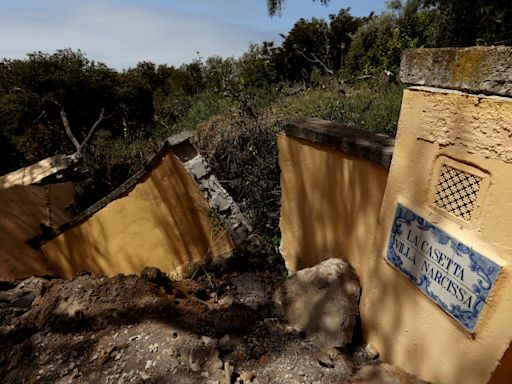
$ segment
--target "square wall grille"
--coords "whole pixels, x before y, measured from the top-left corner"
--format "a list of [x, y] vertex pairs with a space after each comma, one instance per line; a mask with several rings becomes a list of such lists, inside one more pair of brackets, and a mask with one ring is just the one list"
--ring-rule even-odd
[[482, 178], [467, 172], [455, 168], [443, 163], [440, 173], [435, 193], [434, 201], [434, 205], [440, 209], [461, 219], [468, 222], [471, 220], [473, 211], [475, 207], [475, 202], [481, 187]]

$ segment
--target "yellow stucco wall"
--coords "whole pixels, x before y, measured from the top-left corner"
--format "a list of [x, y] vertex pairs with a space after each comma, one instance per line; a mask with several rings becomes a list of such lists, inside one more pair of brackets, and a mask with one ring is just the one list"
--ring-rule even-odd
[[[510, 352], [506, 355], [497, 374], [493, 374], [512, 340], [512, 278], [510, 265], [512, 261], [512, 163], [509, 151], [512, 141], [512, 100], [503, 98], [486, 97], [426, 88], [415, 88], [405, 90], [394, 154], [380, 216], [380, 224], [375, 247], [360, 305], [364, 336], [368, 342], [376, 346], [383, 360], [402, 366], [406, 370], [435, 383], [471, 384], [512, 382]], [[404, 204], [437, 226], [502, 266], [502, 271], [481, 314], [473, 334], [469, 333], [414, 286], [399, 272], [390, 266], [384, 258], [397, 202]], [[470, 223], [464, 224], [440, 214], [431, 205], [431, 193], [436, 181], [435, 169], [442, 156], [479, 169], [489, 175], [491, 185], [479, 203], [477, 216]]]
[[[65, 208], [73, 202], [73, 187], [71, 183], [63, 183], [43, 186], [16, 186], [5, 189], [0, 189], [0, 280], [20, 279], [35, 275], [49, 275], [54, 274], [41, 252], [30, 247], [25, 241], [41, 233], [39, 223], [59, 225], [69, 219], [69, 215]], [[51, 208], [51, 223], [48, 223], [48, 207], [49, 203]]]
[[214, 218], [205, 199], [185, 169], [172, 152], [168, 152], [153, 170], [125, 196], [113, 201], [80, 224], [65, 232], [42, 246], [42, 250], [55, 270], [65, 277], [70, 277], [83, 268], [95, 274], [112, 275], [138, 273], [146, 266], [154, 266], [174, 276], [180, 276], [188, 272], [193, 265], [228, 253], [233, 249], [231, 241], [224, 228], [218, 224], [211, 224]]
[[388, 169], [364, 159], [343, 153], [328, 146], [285, 135], [279, 135], [278, 139], [281, 174], [281, 221], [282, 245], [281, 250], [288, 269], [293, 270], [314, 265], [326, 259], [334, 257], [346, 259], [356, 269], [364, 289], [365, 272], [371, 259], [375, 235], [378, 230], [377, 220], [386, 184]]

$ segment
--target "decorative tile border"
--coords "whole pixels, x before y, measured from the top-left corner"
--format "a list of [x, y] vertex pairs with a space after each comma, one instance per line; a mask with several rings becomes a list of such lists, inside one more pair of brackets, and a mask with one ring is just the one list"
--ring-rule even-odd
[[388, 262], [398, 269], [406, 276], [427, 296], [461, 324], [469, 331], [473, 331], [482, 310], [486, 303], [490, 291], [501, 269], [499, 265], [456, 239], [401, 204], [398, 204], [389, 240], [386, 258]]

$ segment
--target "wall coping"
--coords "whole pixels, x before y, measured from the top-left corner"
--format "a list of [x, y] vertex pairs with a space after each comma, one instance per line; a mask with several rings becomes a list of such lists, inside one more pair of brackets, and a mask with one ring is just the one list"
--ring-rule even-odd
[[304, 118], [287, 123], [283, 129], [286, 135], [295, 137], [310, 141], [319, 144], [323, 144], [345, 153], [359, 157], [389, 168], [391, 163], [394, 145], [394, 139], [386, 135], [374, 133], [335, 122], [314, 118]]
[[28, 244], [37, 249], [43, 244], [49, 241], [84, 221], [113, 201], [127, 194], [140, 182], [159, 164], [170, 149], [190, 140], [191, 132], [187, 131], [166, 139], [157, 154], [154, 155], [149, 162], [145, 164], [134, 174], [127, 180], [112, 192], [72, 218], [58, 227], [52, 229], [46, 228], [43, 233], [27, 240]]
[[427, 86], [451, 89], [472, 93], [512, 97], [512, 46], [492, 46], [490, 47], [446, 48], [425, 48], [405, 50], [402, 55], [400, 69], [400, 80], [406, 84]]

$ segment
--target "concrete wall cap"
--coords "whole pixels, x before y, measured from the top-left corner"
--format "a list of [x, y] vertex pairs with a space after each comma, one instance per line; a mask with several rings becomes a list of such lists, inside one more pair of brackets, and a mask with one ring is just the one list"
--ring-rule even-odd
[[166, 141], [171, 147], [174, 146], [178, 145], [186, 141], [190, 140], [190, 139], [192, 135], [191, 131], [185, 131], [172, 136], [171, 136], [166, 139]]
[[489, 47], [449, 48], [425, 48], [405, 50], [401, 57], [400, 78], [403, 83], [459, 90], [471, 93], [482, 93], [488, 95], [495, 95], [512, 97], [512, 47], [505, 46]]
[[284, 126], [283, 130], [286, 135], [304, 139], [315, 143], [327, 145], [342, 152], [362, 158], [386, 167], [390, 166], [394, 145], [394, 139], [384, 134], [378, 134], [360, 129], [354, 128], [338, 123], [315, 118], [306, 118], [293, 121]]

